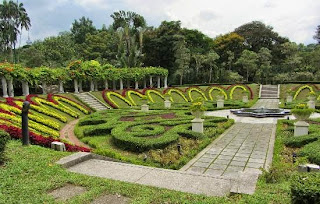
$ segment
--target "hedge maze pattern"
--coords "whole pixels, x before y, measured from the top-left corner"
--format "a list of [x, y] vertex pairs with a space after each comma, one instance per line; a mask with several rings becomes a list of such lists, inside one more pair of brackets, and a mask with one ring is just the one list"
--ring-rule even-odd
[[[197, 140], [203, 138], [204, 134], [191, 131], [191, 121], [194, 117], [187, 111], [154, 111], [146, 113], [134, 111], [124, 110], [120, 112], [115, 110], [109, 110], [101, 112], [97, 112], [80, 120], [76, 128], [81, 129], [80, 133], [76, 130], [77, 135], [79, 138], [100, 136], [104, 135], [111, 134], [113, 143], [119, 148], [135, 152], [141, 152], [153, 149], [160, 149], [164, 148], [170, 144], [176, 142], [181, 137], [185, 137]], [[218, 123], [229, 121], [226, 118], [206, 117], [204, 127], [217, 127]]]

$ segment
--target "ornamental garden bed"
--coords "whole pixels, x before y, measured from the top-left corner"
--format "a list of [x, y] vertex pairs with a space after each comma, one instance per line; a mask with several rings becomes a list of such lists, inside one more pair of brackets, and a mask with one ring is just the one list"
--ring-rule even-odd
[[[192, 101], [200, 97], [205, 101], [205, 105], [208, 110], [218, 110], [216, 103], [219, 95], [221, 97], [225, 100], [225, 105], [224, 109], [251, 107], [258, 99], [259, 86], [255, 84], [251, 84], [249, 85], [216, 85], [199, 87], [195, 86], [183, 88], [174, 88], [160, 89], [148, 88], [141, 90], [125, 89], [121, 91], [119, 90], [115, 91], [111, 90], [104, 90], [101, 97], [101, 92], [93, 92], [93, 94], [99, 98], [103, 98], [106, 103], [109, 106], [116, 109], [126, 109], [130, 108], [139, 109], [142, 103], [141, 98], [146, 95], [151, 109], [165, 109], [164, 104], [164, 95], [168, 94], [172, 103], [172, 109], [188, 109]], [[250, 101], [247, 103], [242, 103], [242, 97], [247, 94]], [[248, 93], [243, 93], [245, 91]]]
[[[25, 99], [31, 103], [28, 117], [29, 119], [30, 142], [33, 144], [49, 147], [51, 146], [51, 142], [56, 141], [64, 142], [66, 146], [67, 151], [90, 151], [89, 149], [76, 146], [65, 140], [60, 139], [60, 135], [59, 131], [69, 122], [78, 118], [82, 117], [91, 113], [91, 110], [80, 103], [68, 95], [57, 95], [49, 94], [45, 96], [28, 95]], [[20, 98], [7, 98], [0, 101], [0, 129], [4, 130], [9, 133], [12, 138], [20, 139], [22, 137], [21, 130], [21, 111], [24, 100]]]
[[191, 131], [191, 120], [194, 118], [189, 111], [179, 110], [172, 111], [158, 110], [143, 112], [132, 110], [108, 110], [94, 113], [81, 119], [75, 128], [75, 134], [84, 142], [93, 148], [93, 152], [119, 160], [136, 164], [166, 168], [175, 169], [179, 169], [229, 127], [233, 124], [233, 120], [229, 120], [225, 118], [211, 117], [205, 117], [204, 128], [205, 126], [204, 134], [198, 133]]
[[[320, 112], [320, 90], [319, 85], [313, 84], [284, 84], [286, 85], [281, 85], [281, 91], [280, 95], [281, 101], [280, 108], [292, 109], [293, 108], [297, 105], [301, 103], [307, 103], [308, 101], [308, 96], [310, 92], [314, 92], [315, 94], [315, 100], [316, 112]], [[290, 95], [291, 93], [293, 99], [292, 102], [286, 102], [286, 98], [288, 94], [288, 91], [290, 91]]]
[[[293, 134], [293, 125], [295, 121], [291, 120], [278, 120], [272, 167], [269, 172], [265, 172], [262, 178], [266, 180], [267, 183], [272, 183], [273, 187], [282, 186], [281, 189], [290, 189], [291, 193], [287, 192], [286, 194], [291, 196], [291, 203], [319, 203], [320, 199], [320, 193], [319, 189], [320, 185], [320, 175], [318, 172], [310, 173], [305, 173], [297, 172], [298, 166], [300, 164], [312, 163], [320, 165], [320, 119], [313, 119], [308, 121], [310, 125], [309, 130], [309, 135], [294, 137]], [[293, 156], [297, 154], [297, 157]]]

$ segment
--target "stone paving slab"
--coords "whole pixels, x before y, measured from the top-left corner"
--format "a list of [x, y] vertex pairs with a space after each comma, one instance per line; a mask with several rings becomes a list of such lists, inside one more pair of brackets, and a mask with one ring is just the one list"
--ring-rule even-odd
[[202, 174], [191, 173], [157, 168], [148, 167], [116, 162], [92, 159], [76, 165], [69, 168], [69, 171], [94, 176], [134, 183], [170, 189], [185, 192], [197, 194], [204, 194], [208, 196], [225, 196], [229, 194], [234, 182], [232, 179], [215, 176], [210, 176]]

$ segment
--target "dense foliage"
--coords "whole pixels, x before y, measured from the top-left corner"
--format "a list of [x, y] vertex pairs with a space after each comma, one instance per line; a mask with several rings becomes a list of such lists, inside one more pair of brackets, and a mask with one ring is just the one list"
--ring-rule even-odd
[[7, 143], [9, 139], [9, 134], [6, 132], [2, 130], [0, 130], [0, 166], [3, 163], [5, 158], [4, 153], [6, 146]]
[[[199, 31], [181, 27], [181, 21], [163, 21], [159, 27], [148, 27], [144, 17], [134, 12], [128, 11], [117, 11], [110, 15], [114, 22], [107, 28], [104, 24], [101, 29], [95, 27], [93, 22], [89, 18], [83, 17], [73, 22], [70, 31], [62, 32], [57, 36], [52, 36], [40, 41], [36, 41], [31, 45], [27, 45], [10, 54], [16, 54], [16, 59], [6, 57], [10, 62], [18, 60], [27, 67], [66, 67], [73, 59], [96, 60], [103, 64], [111, 64], [116, 67], [139, 67], [144, 66], [163, 67], [168, 70], [171, 84], [184, 83], [201, 83], [226, 82], [231, 83], [242, 82], [279, 83], [287, 81], [313, 81], [320, 80], [319, 64], [320, 60], [320, 46], [313, 44], [307, 45], [297, 44], [280, 35], [270, 26], [258, 21], [249, 22], [228, 33], [211, 38]], [[19, 18], [26, 17], [15, 29], [14, 36], [22, 32], [22, 28], [29, 29], [30, 21], [22, 5], [17, 6], [14, 2], [3, 1], [2, 7], [6, 7], [10, 5], [20, 9], [23, 16], [10, 16], [15, 21], [20, 22]], [[2, 49], [4, 55], [15, 46], [16, 38], [11, 41], [3, 41], [1, 45], [10, 49]], [[317, 28], [315, 39], [319, 40], [319, 28]], [[2, 16], [4, 24], [8, 18]]]

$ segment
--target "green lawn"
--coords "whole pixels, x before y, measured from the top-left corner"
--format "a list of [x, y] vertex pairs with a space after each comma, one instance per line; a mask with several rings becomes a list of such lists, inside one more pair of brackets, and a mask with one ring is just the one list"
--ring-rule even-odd
[[227, 197], [208, 197], [201, 195], [196, 195], [134, 184], [87, 176], [69, 172], [54, 163], [61, 158], [70, 154], [65, 152], [59, 152], [37, 146], [22, 147], [19, 141], [10, 141], [6, 152], [8, 159], [4, 166], [0, 166], [0, 203], [54, 203], [53, 198], [47, 194], [51, 190], [55, 189], [69, 183], [86, 187], [87, 193], [71, 199], [66, 203], [89, 203], [99, 196], [106, 194], [118, 194], [129, 197], [132, 203], [206, 203], [210, 204], [219, 203], [255, 203], [259, 204], [278, 203], [290, 203], [289, 196], [288, 182], [272, 184], [267, 184], [264, 179], [259, 179], [255, 195], [235, 195]]

